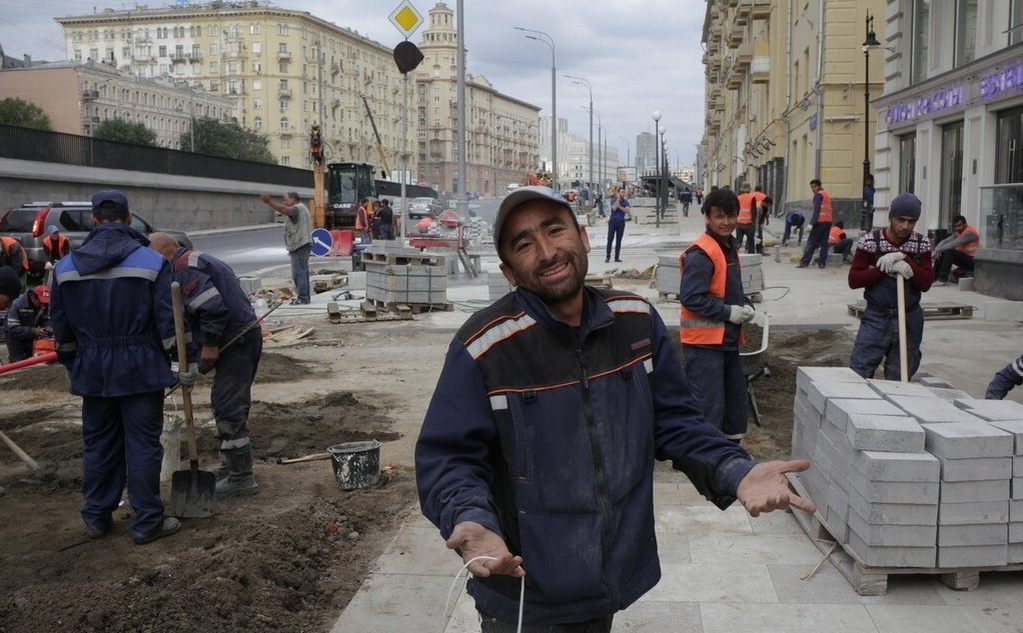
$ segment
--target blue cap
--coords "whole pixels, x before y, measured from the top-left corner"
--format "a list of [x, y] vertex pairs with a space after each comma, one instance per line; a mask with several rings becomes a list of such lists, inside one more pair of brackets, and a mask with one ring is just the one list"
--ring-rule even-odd
[[49, 234], [60, 232], [57, 226], [55, 225], [48, 225], [46, 231]]
[[128, 201], [124, 194], [119, 191], [110, 189], [112, 190], [102, 190], [97, 192], [92, 195], [91, 199], [93, 211], [99, 210], [103, 202], [110, 202], [116, 210], [120, 211], [126, 214], [129, 213]]

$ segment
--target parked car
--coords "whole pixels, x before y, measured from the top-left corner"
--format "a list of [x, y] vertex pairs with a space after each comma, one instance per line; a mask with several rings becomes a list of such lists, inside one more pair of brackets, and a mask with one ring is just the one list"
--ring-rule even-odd
[[408, 218], [420, 218], [426, 216], [435, 217], [441, 209], [438, 199], [426, 197], [418, 197], [411, 200], [408, 205]]
[[[81, 245], [92, 227], [92, 207], [90, 201], [66, 201], [62, 202], [30, 202], [9, 210], [0, 218], [0, 234], [17, 239], [27, 254], [29, 265], [29, 278], [40, 279], [44, 276], [47, 259], [42, 243], [47, 227], [52, 225], [57, 227], [61, 234], [68, 238], [73, 249]], [[171, 234], [183, 247], [192, 248], [192, 243], [187, 233], [181, 230], [154, 227], [143, 217], [132, 211], [130, 225], [144, 236], [159, 231]]]

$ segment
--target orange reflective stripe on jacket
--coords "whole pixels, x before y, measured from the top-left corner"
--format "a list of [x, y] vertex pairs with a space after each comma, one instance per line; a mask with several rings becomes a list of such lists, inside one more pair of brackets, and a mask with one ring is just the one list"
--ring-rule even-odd
[[833, 221], [833, 210], [831, 197], [824, 189], [819, 189], [818, 192], [822, 197], [821, 205], [817, 220], [818, 223], [831, 222]]
[[967, 225], [963, 232], [964, 233], [968, 232], [976, 235], [977, 239], [974, 241], [968, 243], [957, 245], [956, 249], [971, 257], [975, 257], [979, 244], [980, 237], [978, 231], [970, 225]]
[[[682, 343], [699, 345], [720, 344], [724, 341], [725, 326], [723, 321], [706, 318], [691, 311], [682, 305], [680, 316], [680, 339]], [[717, 241], [707, 233], [703, 233], [679, 258], [680, 274], [684, 274], [684, 260], [686, 253], [698, 248], [706, 253], [713, 263], [713, 272], [709, 285], [709, 294], [724, 300], [725, 295], [727, 274], [727, 263], [725, 255]]]
[[753, 208], [757, 201], [753, 194], [746, 192], [748, 193], [743, 193], [738, 196], [739, 206], [739, 211], [736, 223], [739, 224], [752, 224], [753, 220]]

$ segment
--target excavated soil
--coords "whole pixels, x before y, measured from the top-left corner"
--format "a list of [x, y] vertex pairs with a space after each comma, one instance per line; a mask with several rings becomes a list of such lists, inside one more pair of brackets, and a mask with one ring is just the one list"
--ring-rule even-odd
[[[451, 335], [416, 331], [414, 327], [325, 326], [315, 323], [328, 345], [316, 345], [315, 338], [282, 350], [265, 350], [255, 385], [251, 427], [259, 495], [222, 501], [214, 517], [184, 520], [180, 534], [143, 546], [134, 545], [127, 531], [132, 512], [126, 503], [116, 512], [114, 532], [98, 541], [85, 538], [79, 515], [81, 475], [80, 400], [67, 394], [67, 380], [61, 367], [41, 366], [0, 376], [0, 429], [41, 465], [41, 470], [33, 473], [5, 446], [0, 451], [0, 632], [68, 631], [117, 633], [199, 631], [328, 631], [404, 518], [415, 506], [412, 446]], [[771, 346], [761, 358], [771, 373], [753, 383], [764, 426], [752, 426], [745, 445], [760, 459], [787, 458], [790, 446], [795, 372], [797, 365], [846, 365], [852, 341], [838, 331], [771, 333]], [[367, 439], [381, 440], [383, 473], [376, 486], [347, 492], [338, 488], [328, 459], [285, 464], [281, 460], [321, 453], [334, 444]], [[195, 389], [202, 468], [213, 470], [217, 446], [209, 421], [208, 382]], [[180, 415], [180, 401], [174, 395], [167, 399], [168, 416]], [[164, 500], [170, 499], [170, 482], [164, 483]]]

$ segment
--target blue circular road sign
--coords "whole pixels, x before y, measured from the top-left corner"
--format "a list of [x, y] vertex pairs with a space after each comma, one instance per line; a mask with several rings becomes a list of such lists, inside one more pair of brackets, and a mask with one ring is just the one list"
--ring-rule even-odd
[[311, 251], [314, 256], [322, 257], [327, 255], [331, 250], [333, 242], [333, 238], [328, 230], [321, 228], [317, 228], [311, 232]]

